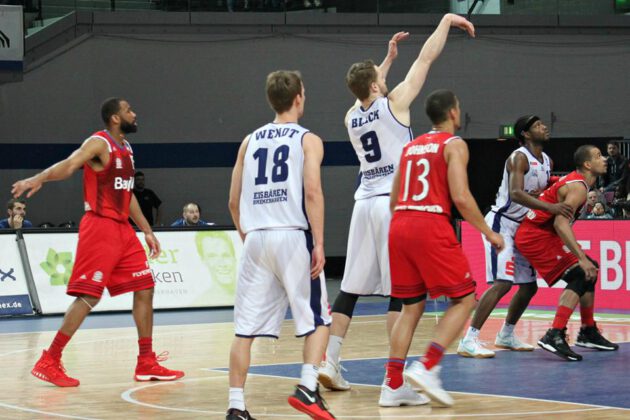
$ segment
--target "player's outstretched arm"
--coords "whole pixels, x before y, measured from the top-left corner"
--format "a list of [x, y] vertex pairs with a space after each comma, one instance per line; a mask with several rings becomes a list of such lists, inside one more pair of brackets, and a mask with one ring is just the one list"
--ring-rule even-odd
[[457, 138], [450, 141], [445, 148], [445, 159], [448, 166], [447, 175], [450, 194], [455, 205], [461, 214], [463, 218], [480, 231], [497, 250], [501, 251], [504, 247], [504, 241], [501, 235], [491, 230], [487, 225], [481, 212], [478, 207], [476, 202], [470, 191], [468, 182], [467, 169], [467, 165], [469, 158], [469, 152], [466, 143], [461, 139]]
[[145, 241], [150, 250], [149, 258], [153, 259], [158, 257], [161, 252], [161, 246], [158, 240], [155, 236], [150, 225], [144, 215], [134, 194], [132, 194], [130, 204], [129, 215], [136, 225], [145, 235]]
[[42, 186], [44, 182], [63, 180], [69, 177], [86, 163], [96, 157], [100, 158], [108, 153], [107, 145], [101, 140], [94, 138], [90, 138], [84, 142], [80, 148], [76, 150], [66, 159], [56, 163], [43, 171], [31, 177], [15, 182], [12, 187], [11, 193], [15, 199], [27, 191], [26, 198], [30, 197], [38, 191]]
[[395, 113], [408, 113], [409, 106], [418, 95], [426, 79], [429, 69], [434, 61], [438, 58], [442, 51], [446, 42], [450, 27], [457, 27], [466, 31], [470, 36], [474, 37], [474, 27], [471, 22], [460, 16], [453, 14], [446, 14], [442, 19], [437, 28], [427, 40], [423, 46], [419, 55], [412, 65], [404, 80], [389, 94], [389, 98]]
[[249, 140], [249, 135], [242, 142], [237, 155], [237, 159], [232, 174], [230, 188], [228, 205], [233, 222], [242, 240], [244, 240], [245, 236], [240, 227], [240, 199], [242, 187], [242, 177], [245, 154]]
[[569, 205], [565, 203], [558, 203], [554, 204], [545, 202], [536, 198], [524, 191], [524, 180], [525, 174], [529, 169], [529, 164], [528, 160], [522, 152], [514, 152], [510, 157], [507, 164], [507, 169], [510, 175], [509, 180], [509, 190], [510, 198], [515, 202], [531, 209], [543, 210], [551, 213], [555, 215], [561, 214], [567, 218], [573, 217], [573, 208]]
[[324, 199], [321, 181], [321, 166], [324, 152], [322, 139], [313, 133], [307, 133], [304, 137], [303, 141], [304, 159], [304, 181], [305, 207], [311, 230], [313, 237], [314, 245], [311, 268], [311, 278], [317, 278], [323, 270], [325, 262], [324, 245]]
[[[572, 217], [568, 218], [561, 214], [555, 216], [554, 223], [554, 229], [560, 237], [567, 248], [578, 258], [579, 264], [585, 272], [587, 280], [591, 281], [597, 279], [597, 269], [594, 265], [588, 258], [577, 241], [571, 226]], [[580, 182], [574, 182], [561, 187], [559, 193], [559, 198], [573, 209], [573, 214], [587, 200], [587, 188]], [[562, 194], [565, 197], [562, 199]]]

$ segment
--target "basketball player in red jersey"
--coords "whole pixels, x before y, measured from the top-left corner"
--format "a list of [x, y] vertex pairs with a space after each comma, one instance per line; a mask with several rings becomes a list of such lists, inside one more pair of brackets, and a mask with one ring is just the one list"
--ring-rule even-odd
[[79, 386], [79, 381], [66, 375], [61, 359], [63, 349], [89, 313], [98, 303], [106, 286], [111, 296], [134, 292], [133, 315], [139, 335], [139, 353], [135, 374], [136, 381], [163, 380], [174, 380], [184, 376], [184, 372], [167, 369], [159, 364], [164, 358], [157, 356], [152, 349], [153, 304], [154, 279], [144, 250], [128, 220], [129, 216], [145, 234], [145, 240], [151, 251], [150, 257], [155, 259], [160, 253], [160, 245], [143, 214], [133, 193], [134, 170], [133, 153], [125, 135], [137, 131], [136, 115], [127, 101], [119, 98], [109, 98], [102, 104], [101, 115], [107, 129], [93, 134], [75, 151], [66, 159], [55, 164], [37, 175], [14, 183], [11, 194], [17, 198], [27, 191], [27, 198], [36, 193], [45, 182], [62, 180], [71, 176], [76, 170], [83, 168], [85, 214], [80, 223], [76, 258], [66, 294], [77, 297], [66, 312], [62, 325], [48, 350], [44, 350], [42, 355], [31, 372], [35, 377], [61, 387]]
[[586, 201], [588, 191], [595, 184], [597, 177], [606, 173], [607, 162], [597, 147], [590, 145], [579, 146], [574, 155], [576, 170], [563, 177], [540, 195], [540, 200], [551, 204], [560, 203], [570, 204], [574, 212], [574, 218], [568, 218], [561, 214], [555, 215], [543, 210], [530, 210], [517, 231], [515, 238], [515, 245], [521, 253], [532, 265], [543, 279], [551, 286], [561, 279], [568, 284], [560, 297], [559, 304], [552, 326], [538, 342], [540, 347], [568, 361], [582, 361], [582, 356], [572, 351], [566, 342], [566, 326], [571, 315], [579, 301], [582, 325], [576, 342], [578, 346], [608, 351], [618, 350], [618, 345], [605, 339], [598, 330], [593, 315], [595, 285], [598, 273], [598, 264], [584, 253], [574, 235], [571, 224], [577, 217]]
[[[455, 132], [460, 126], [460, 109], [458, 100], [452, 92], [439, 89], [428, 96], [425, 106], [426, 112], [433, 124], [433, 130], [417, 138], [405, 146], [392, 188], [390, 205], [393, 213], [389, 236], [390, 265], [392, 281], [392, 296], [403, 299], [403, 309], [391, 332], [390, 357], [386, 366], [386, 385], [397, 388], [404, 378], [412, 385], [421, 388], [431, 398], [447, 406], [453, 405], [453, 399], [442, 387], [439, 377], [439, 363], [446, 348], [457, 338], [475, 306], [475, 285], [465, 256], [452, 228], [451, 208], [454, 203], [465, 219], [481, 232], [499, 252], [504, 246], [503, 238], [488, 227], [468, 187], [467, 165], [469, 156], [467, 145]], [[451, 299], [451, 303], [435, 330], [434, 337], [422, 359], [414, 362], [403, 372], [406, 357], [418, 322], [424, 311], [427, 292], [434, 298], [444, 295]]]

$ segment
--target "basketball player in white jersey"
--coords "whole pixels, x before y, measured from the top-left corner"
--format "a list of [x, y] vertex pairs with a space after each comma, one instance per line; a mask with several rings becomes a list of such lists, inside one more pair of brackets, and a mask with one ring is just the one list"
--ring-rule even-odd
[[[347, 332], [358, 296], [375, 295], [390, 296], [391, 288], [388, 251], [388, 235], [391, 216], [389, 201], [393, 178], [399, 163], [403, 147], [413, 139], [410, 127], [410, 106], [419, 93], [426, 79], [429, 69], [443, 49], [451, 27], [459, 27], [474, 37], [474, 26], [464, 18], [453, 14], [446, 14], [430, 37], [426, 41], [403, 81], [389, 93], [386, 84], [386, 77], [393, 60], [397, 57], [397, 43], [407, 38], [409, 33], [403, 32], [396, 33], [389, 43], [388, 54], [381, 65], [377, 66], [370, 60], [353, 64], [346, 75], [346, 83], [358, 101], [347, 113], [344, 121], [351, 141], [360, 163], [360, 184], [355, 193], [355, 201], [350, 227], [345, 269], [340, 292], [332, 308], [333, 320], [325, 361], [320, 371], [319, 381], [327, 388], [337, 390], [348, 390], [350, 386], [340, 373], [339, 356], [343, 339]], [[385, 406], [416, 405], [428, 403], [427, 398], [414, 392], [409, 386], [403, 386], [382, 396], [380, 403]], [[387, 324], [388, 335], [403, 306], [401, 300], [392, 298], [388, 309]]]
[[544, 144], [550, 140], [549, 130], [536, 115], [527, 115], [518, 119], [514, 127], [516, 137], [522, 145], [509, 156], [505, 164], [502, 182], [496, 197], [496, 202], [485, 218], [487, 225], [504, 237], [506, 246], [502, 253], [497, 253], [484, 238], [486, 261], [486, 280], [493, 285], [481, 297], [470, 326], [465, 336], [460, 342], [457, 353], [464, 357], [487, 358], [494, 357], [495, 353], [482, 345], [478, 338], [480, 330], [500, 299], [516, 284], [520, 287], [511, 300], [503, 327], [496, 336], [495, 346], [516, 351], [532, 351], [535, 347], [520, 340], [514, 333], [514, 328], [537, 290], [536, 271], [514, 246], [514, 238], [516, 231], [529, 209], [539, 209], [562, 215], [568, 218], [572, 217], [572, 209], [564, 203], [552, 204], [537, 199], [538, 195], [550, 185], [550, 174], [553, 164], [548, 155], [543, 152]]
[[250, 362], [251, 345], [255, 337], [278, 337], [288, 305], [294, 318], [296, 336], [305, 338], [303, 355], [304, 359], [300, 383], [288, 401], [294, 408], [318, 419], [333, 419], [318, 391], [317, 372], [327, 344], [330, 322], [326, 288], [322, 272], [324, 264], [324, 201], [319, 170], [323, 157], [323, 144], [321, 138], [297, 124], [304, 111], [305, 93], [300, 74], [294, 71], [276, 71], [268, 75], [266, 85], [267, 99], [276, 113], [274, 121], [259, 128], [245, 138], [240, 147], [231, 182], [229, 206], [234, 223], [245, 243], [239, 269], [234, 315], [235, 337], [231, 348], [229, 377], [230, 385], [227, 420], [246, 420], [252, 418], [245, 408], [243, 391]]

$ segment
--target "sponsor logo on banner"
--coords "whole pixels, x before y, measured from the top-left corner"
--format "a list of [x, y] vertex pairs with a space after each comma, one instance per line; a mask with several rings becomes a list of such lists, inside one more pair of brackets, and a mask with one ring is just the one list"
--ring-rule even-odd
[[47, 255], [46, 260], [39, 264], [40, 266], [50, 277], [49, 281], [52, 286], [64, 286], [68, 284], [71, 275], [73, 264], [73, 256], [72, 252], [58, 252], [51, 248], [49, 248]]
[[[585, 221], [579, 220], [573, 226], [575, 234], [581, 247], [590, 257], [599, 262], [600, 266], [595, 295], [596, 310], [607, 309], [617, 309], [630, 310], [630, 239], [630, 221], [626, 220], [596, 221]], [[471, 270], [478, 286], [477, 293], [481, 294], [489, 287], [486, 283], [485, 253], [480, 234], [471, 226], [463, 221], [461, 232], [462, 246], [471, 266]], [[539, 287], [537, 294], [532, 298], [531, 305], [550, 306], [557, 307], [559, 297], [567, 283], [559, 281], [551, 288], [539, 277], [537, 283]], [[501, 299], [500, 303], [505, 304], [509, 303], [514, 293], [513, 289]]]
[[0, 31], [0, 48], [10, 48], [11, 46], [11, 41], [9, 37], [1, 30]]
[[0, 315], [15, 315], [32, 314], [33, 310], [28, 295], [13, 295], [9, 296], [0, 296]]
[[6, 280], [10, 280], [17, 281], [17, 280], [14, 273], [14, 269], [13, 267], [6, 269], [4, 269], [0, 267], [0, 281], [4, 282]]

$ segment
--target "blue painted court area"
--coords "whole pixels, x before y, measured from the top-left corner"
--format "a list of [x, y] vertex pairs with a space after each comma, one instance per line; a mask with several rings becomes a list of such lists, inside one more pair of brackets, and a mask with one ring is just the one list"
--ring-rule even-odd
[[[605, 352], [593, 351], [577, 347], [573, 349], [585, 356], [582, 362], [567, 362], [551, 354], [539, 349], [532, 352], [521, 352], [499, 351], [494, 359], [469, 359], [454, 355], [445, 356], [441, 375], [445, 389], [456, 392], [502, 395], [624, 408], [630, 408], [630, 382], [625, 380], [626, 376], [623, 372], [630, 372], [630, 344], [620, 344], [620, 349], [616, 352]], [[362, 360], [343, 360], [342, 364], [347, 371], [343, 376], [352, 384], [378, 385], [382, 383], [386, 358]], [[250, 373], [255, 374], [281, 376], [300, 378], [301, 364], [280, 364], [268, 366], [251, 366]]]
[[[156, 311], [154, 315], [154, 322], [155, 326], [166, 325], [178, 325], [212, 323], [233, 322], [233, 308], [205, 308], [196, 309]], [[48, 315], [46, 316], [29, 316], [0, 318], [0, 333], [12, 333], [46, 331], [56, 331], [60, 326], [64, 315]], [[134, 327], [135, 325], [130, 311], [128, 312], [106, 313], [94, 313], [89, 315], [80, 328], [84, 329], [115, 328]], [[355, 311], [354, 316], [386, 314], [389, 300], [384, 298], [377, 301], [358, 302]], [[443, 311], [446, 307], [444, 302], [434, 304], [431, 300], [427, 305], [427, 312], [436, 311]], [[285, 319], [292, 319], [289, 310]]]

